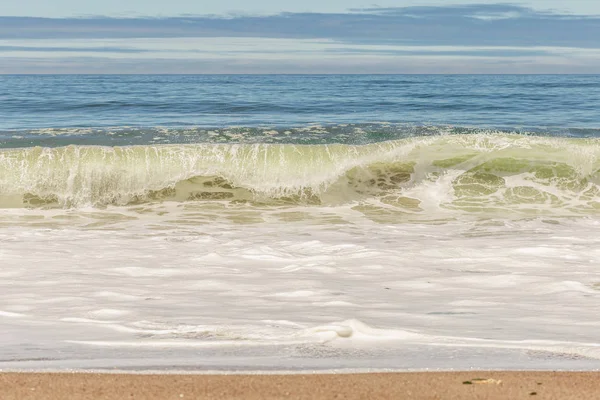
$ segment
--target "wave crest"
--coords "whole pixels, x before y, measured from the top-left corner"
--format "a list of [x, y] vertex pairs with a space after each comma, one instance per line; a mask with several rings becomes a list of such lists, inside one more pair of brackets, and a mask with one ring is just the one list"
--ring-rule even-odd
[[493, 134], [424, 137], [417, 137], [364, 145], [218, 144], [169, 145], [116, 147], [70, 146], [59, 148], [43, 148], [9, 149], [0, 151], [0, 207], [68, 207], [122, 205], [161, 201], [225, 201], [276, 204], [311, 204], [334, 205], [372, 200], [408, 212], [418, 212], [432, 208], [469, 211], [558, 209], [576, 213], [600, 212], [600, 139], [573, 139]]

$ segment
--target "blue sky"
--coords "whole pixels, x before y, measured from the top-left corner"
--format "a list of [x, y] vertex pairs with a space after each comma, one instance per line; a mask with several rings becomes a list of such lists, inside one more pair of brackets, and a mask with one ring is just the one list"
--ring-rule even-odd
[[0, 73], [600, 73], [600, 0], [574, 0], [570, 1], [534, 0], [508, 4], [477, 1], [438, 2], [418, 1], [378, 1], [374, 4], [351, 0], [277, 2], [269, 0], [246, 2], [238, 0], [222, 0], [218, 2], [135, 0], [124, 1], [23, 0], [0, 2]]
[[[226, 0], [211, 1], [205, 0], [84, 0], [6, 0], [0, 3], [0, 15], [9, 16], [20, 16], [61, 17], [94, 15], [111, 16], [175, 16], [185, 14], [194, 14], [198, 15], [235, 13], [258, 14], [273, 14], [283, 12], [309, 12], [330, 13], [345, 12], [350, 9], [380, 7], [439, 6], [463, 4], [494, 4], [494, 2], [479, 0], [459, 0], [455, 1], [425, 0], [374, 0], [370, 1], [354, 0]], [[573, 13], [585, 15], [595, 14], [600, 16], [600, 2], [596, 0], [526, 0], [524, 1], [509, 1], [505, 3], [533, 8], [537, 10], [552, 10], [562, 13]]]

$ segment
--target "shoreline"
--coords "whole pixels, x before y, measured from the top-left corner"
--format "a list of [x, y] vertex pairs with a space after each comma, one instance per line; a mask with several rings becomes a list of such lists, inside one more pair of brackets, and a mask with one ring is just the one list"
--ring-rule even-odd
[[492, 369], [486, 370], [478, 368], [466, 369], [454, 368], [421, 368], [409, 369], [367, 368], [307, 369], [288, 370], [268, 369], [181, 369], [165, 367], [164, 369], [120, 368], [83, 369], [79, 368], [43, 369], [24, 368], [20, 369], [0, 368], [0, 375], [18, 374], [27, 375], [40, 375], [44, 374], [55, 375], [145, 375], [152, 376], [156, 375], [175, 376], [283, 376], [301, 375], [299, 376], [326, 375], [368, 375], [391, 374], [452, 374], [475, 373], [481, 372], [486, 373], [510, 373], [535, 374], [555, 373], [559, 374], [566, 373], [600, 373], [600, 362], [597, 369], [560, 369], [556, 368], [538, 369]]
[[370, 373], [320, 373], [305, 372], [277, 374], [242, 374], [152, 373], [126, 373], [109, 371], [101, 373], [77, 372], [0, 372], [0, 392], [3, 400], [18, 399], [164, 399], [259, 399], [263, 398], [316, 399], [344, 398], [445, 399], [547, 399], [594, 399], [600, 392], [600, 371], [481, 371], [388, 372]]

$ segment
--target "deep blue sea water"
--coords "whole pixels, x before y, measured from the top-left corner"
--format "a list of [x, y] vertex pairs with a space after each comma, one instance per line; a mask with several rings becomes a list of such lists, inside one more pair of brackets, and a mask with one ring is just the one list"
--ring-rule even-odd
[[[140, 144], [159, 142], [253, 141], [274, 141], [273, 134], [263, 135], [261, 130], [246, 129], [234, 138], [207, 135], [206, 129], [273, 127], [278, 131], [318, 124], [328, 127], [318, 135], [297, 135], [282, 137], [286, 142], [312, 142], [379, 141], [423, 132], [431, 135], [439, 125], [462, 133], [461, 128], [492, 129], [574, 137], [594, 137], [600, 135], [600, 75], [103, 75], [14, 75], [0, 77], [0, 147], [15, 147], [39, 145], [50, 146], [68, 144]], [[346, 135], [351, 129], [331, 128], [341, 124], [363, 124], [370, 137]], [[381, 121], [395, 126], [380, 126]], [[39, 131], [51, 128], [52, 132]]]

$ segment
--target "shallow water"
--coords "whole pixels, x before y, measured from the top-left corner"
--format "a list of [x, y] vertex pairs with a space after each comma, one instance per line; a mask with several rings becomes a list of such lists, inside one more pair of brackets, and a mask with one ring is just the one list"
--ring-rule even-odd
[[5, 224], [0, 233], [2, 268], [0, 276], [3, 329], [2, 368], [92, 368], [136, 366], [141, 369], [172, 365], [203, 369], [218, 368], [292, 369], [303, 368], [596, 368], [600, 349], [597, 343], [600, 247], [598, 219], [521, 220], [475, 219], [468, 221], [390, 224], [371, 222], [349, 207], [311, 209], [315, 217], [286, 221], [278, 210], [265, 212], [261, 221], [235, 218], [238, 211], [224, 211], [212, 221], [202, 212], [175, 204], [165, 204], [163, 216], [132, 209], [89, 211], [0, 213]]

